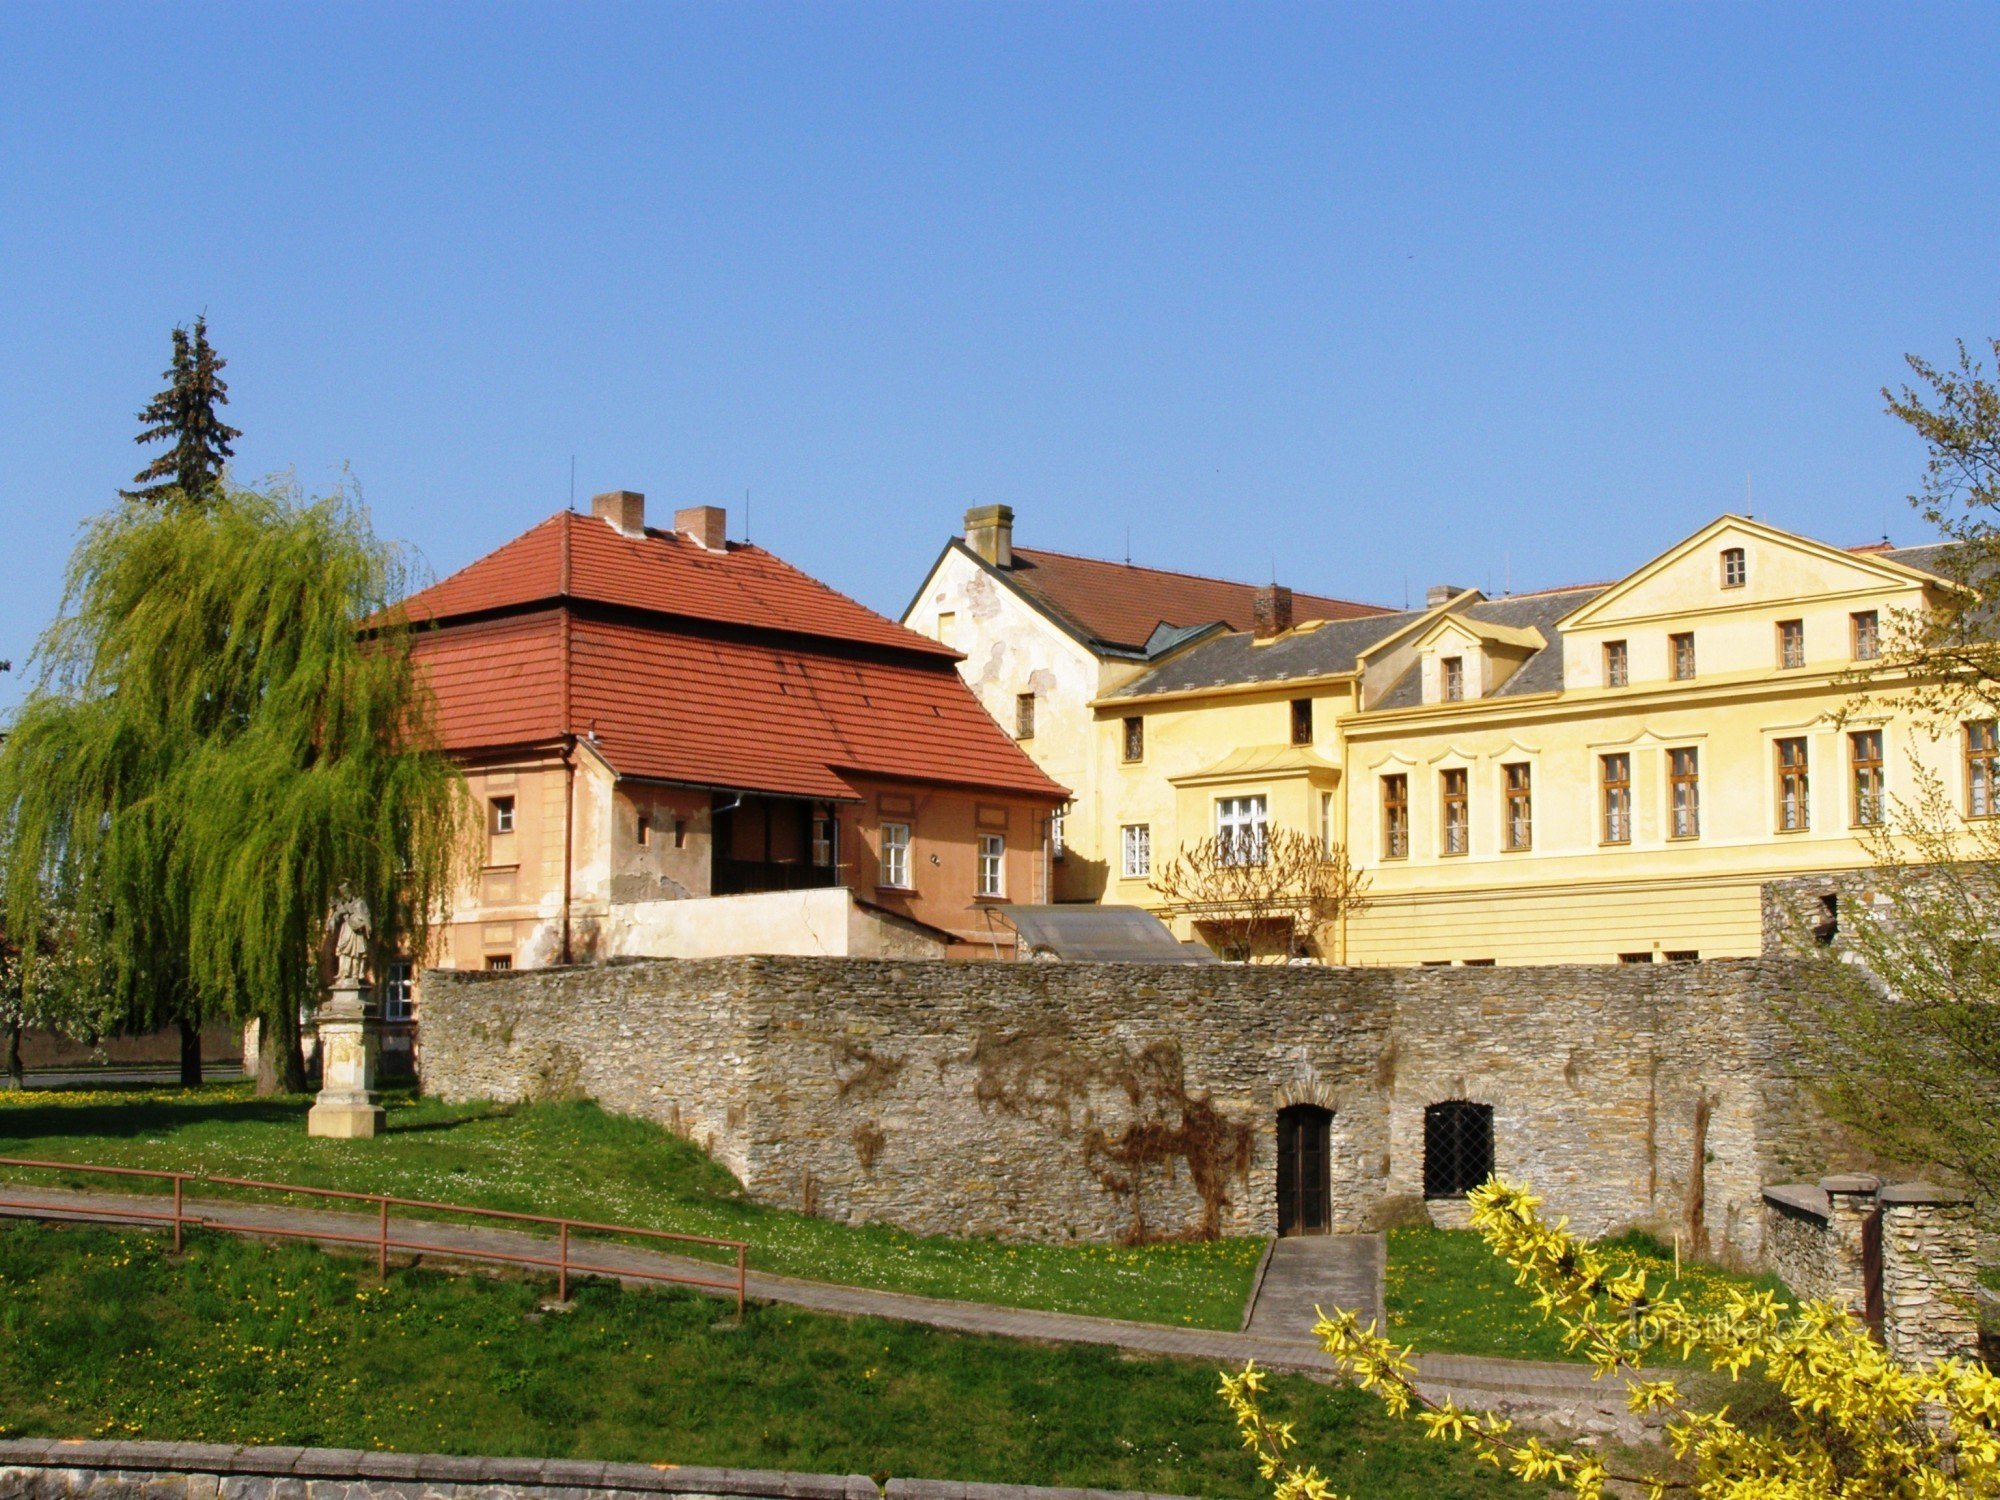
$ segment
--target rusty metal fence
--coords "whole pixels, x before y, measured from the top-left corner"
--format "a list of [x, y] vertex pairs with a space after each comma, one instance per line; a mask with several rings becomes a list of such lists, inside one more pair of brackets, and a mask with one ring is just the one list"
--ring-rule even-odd
[[[558, 1299], [566, 1302], [572, 1275], [596, 1275], [672, 1283], [734, 1293], [739, 1317], [744, 1309], [747, 1266], [747, 1242], [621, 1225], [360, 1192], [191, 1173], [96, 1165], [74, 1162], [0, 1157], [0, 1168], [33, 1169], [170, 1183], [172, 1211], [125, 1204], [117, 1206], [0, 1198], [0, 1211], [48, 1217], [94, 1219], [171, 1227], [175, 1251], [184, 1248], [185, 1230], [191, 1227], [261, 1238], [297, 1239], [374, 1248], [379, 1275], [387, 1277], [391, 1251], [552, 1270], [558, 1275]], [[297, 1227], [211, 1218], [195, 1210], [187, 1193], [191, 1184], [371, 1205], [375, 1212], [372, 1233], [351, 1233], [335, 1227]], [[578, 1234], [622, 1235], [733, 1251], [734, 1279], [720, 1280], [668, 1271], [636, 1262], [612, 1266], [581, 1261], [572, 1254], [572, 1238]], [[450, 1215], [555, 1229], [554, 1254], [517, 1254], [474, 1243], [445, 1243], [396, 1237], [392, 1232], [392, 1210], [406, 1210], [404, 1222], [440, 1222], [436, 1216]]]

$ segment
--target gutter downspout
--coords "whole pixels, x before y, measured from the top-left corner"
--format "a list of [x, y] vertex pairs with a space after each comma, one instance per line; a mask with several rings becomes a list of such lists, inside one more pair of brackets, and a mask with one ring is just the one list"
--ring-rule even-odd
[[559, 961], [564, 967], [572, 964], [571, 921], [574, 839], [575, 736], [572, 731], [571, 700], [571, 517], [565, 515], [561, 535], [559, 594], [561, 605], [561, 721], [565, 783], [563, 880]]

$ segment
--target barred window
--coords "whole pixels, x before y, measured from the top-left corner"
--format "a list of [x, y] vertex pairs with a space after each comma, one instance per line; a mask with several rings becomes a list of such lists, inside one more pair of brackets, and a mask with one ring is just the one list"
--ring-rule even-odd
[[1036, 731], [1036, 695], [1032, 692], [1016, 694], [1016, 725], [1015, 738], [1022, 740], [1033, 739]]
[[1493, 1109], [1490, 1105], [1459, 1100], [1431, 1104], [1425, 1111], [1424, 1191], [1426, 1198], [1449, 1198], [1461, 1196], [1492, 1178], [1494, 1170]]

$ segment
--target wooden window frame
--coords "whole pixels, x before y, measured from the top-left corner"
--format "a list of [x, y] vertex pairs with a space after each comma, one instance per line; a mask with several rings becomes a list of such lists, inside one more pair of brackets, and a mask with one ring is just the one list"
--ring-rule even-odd
[[1805, 736], [1787, 736], [1774, 740], [1777, 780], [1776, 831], [1782, 834], [1810, 832], [1811, 822], [1810, 791], [1810, 746]]
[[1440, 700], [1446, 702], [1461, 702], [1465, 700], [1464, 658], [1462, 654], [1439, 658], [1439, 669]]
[[1310, 746], [1314, 741], [1314, 707], [1312, 698], [1297, 698], [1290, 700], [1290, 743], [1294, 746]]
[[1121, 723], [1121, 760], [1123, 764], [1138, 764], [1143, 762], [1145, 746], [1145, 723], [1143, 715], [1124, 716]]
[[1850, 826], [1859, 828], [1882, 826], [1886, 801], [1886, 775], [1883, 731], [1878, 728], [1850, 731], [1847, 737], [1850, 769]]
[[1743, 588], [1747, 583], [1747, 554], [1743, 547], [1723, 548], [1720, 557], [1722, 587], [1726, 589]]
[[1006, 899], [1006, 835], [988, 832], [979, 834], [976, 855], [976, 872], [975, 895], [977, 899]]
[[1670, 677], [1675, 681], [1692, 681], [1696, 679], [1698, 668], [1694, 632], [1671, 632], [1668, 637]]
[[[1441, 768], [1439, 779], [1440, 808], [1439, 845], [1441, 857], [1461, 857], [1470, 853], [1470, 780], [1469, 767]], [[1455, 832], [1458, 846], [1453, 848]]]
[[1778, 670], [1801, 670], [1806, 664], [1804, 629], [1803, 619], [1796, 618], [1778, 621], [1776, 625]]
[[1879, 611], [1871, 610], [1851, 612], [1850, 617], [1850, 658], [1857, 661], [1880, 660]]
[[2000, 815], [2000, 786], [1996, 786], [1996, 774], [2000, 774], [2000, 725], [1993, 720], [1971, 721], [1963, 725], [1963, 756], [1965, 779], [1965, 816], [1969, 819], [1982, 819]]
[[[914, 891], [914, 845], [913, 826], [908, 822], [886, 821], [879, 825], [880, 851], [880, 866], [877, 883], [881, 888], [899, 891]], [[892, 829], [900, 834], [900, 839], [892, 838]], [[901, 866], [900, 879], [895, 866], [899, 861]]]
[[1409, 780], [1407, 773], [1388, 773], [1380, 777], [1382, 816], [1382, 859], [1387, 860], [1403, 860], [1410, 856], [1410, 825]]
[[[1629, 845], [1633, 839], [1632, 757], [1629, 752], [1613, 752], [1599, 755], [1600, 817], [1600, 844], [1611, 846]], [[1623, 831], [1614, 837], [1614, 808], [1619, 814], [1616, 825]], [[1615, 761], [1621, 773], [1615, 780], [1611, 774]]]
[[1622, 640], [1604, 642], [1603, 650], [1605, 685], [1611, 689], [1629, 686], [1629, 642]]
[[[1699, 839], [1701, 834], [1700, 758], [1698, 746], [1672, 747], [1667, 752], [1668, 776], [1668, 836], [1670, 840], [1685, 842]], [[1683, 789], [1686, 793], [1685, 809], [1687, 816], [1683, 822]], [[1681, 770], [1684, 755], [1688, 769]]]
[[1037, 695], [1032, 692], [1016, 694], [1016, 714], [1015, 739], [1020, 740], [1032, 740], [1036, 733], [1036, 719]]
[[1532, 762], [1513, 762], [1502, 765], [1504, 798], [1503, 809], [1503, 849], [1508, 852], [1524, 852], [1533, 848]]

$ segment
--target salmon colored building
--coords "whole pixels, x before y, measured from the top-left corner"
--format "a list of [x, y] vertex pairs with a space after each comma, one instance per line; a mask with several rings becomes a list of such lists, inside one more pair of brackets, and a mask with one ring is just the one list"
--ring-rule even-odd
[[[460, 968], [533, 967], [619, 956], [709, 956], [726, 953], [825, 953], [861, 956], [1012, 956], [1012, 939], [993, 907], [1048, 900], [1050, 819], [1069, 795], [995, 722], [957, 672], [959, 653], [876, 614], [755, 546], [726, 540], [724, 511], [712, 506], [678, 511], [673, 530], [647, 528], [642, 495], [621, 491], [595, 497], [590, 515], [562, 512], [408, 601], [444, 744], [462, 766], [484, 823], [479, 866], [455, 902], [437, 962]], [[407, 969], [391, 979], [390, 1012], [407, 1003]]]

